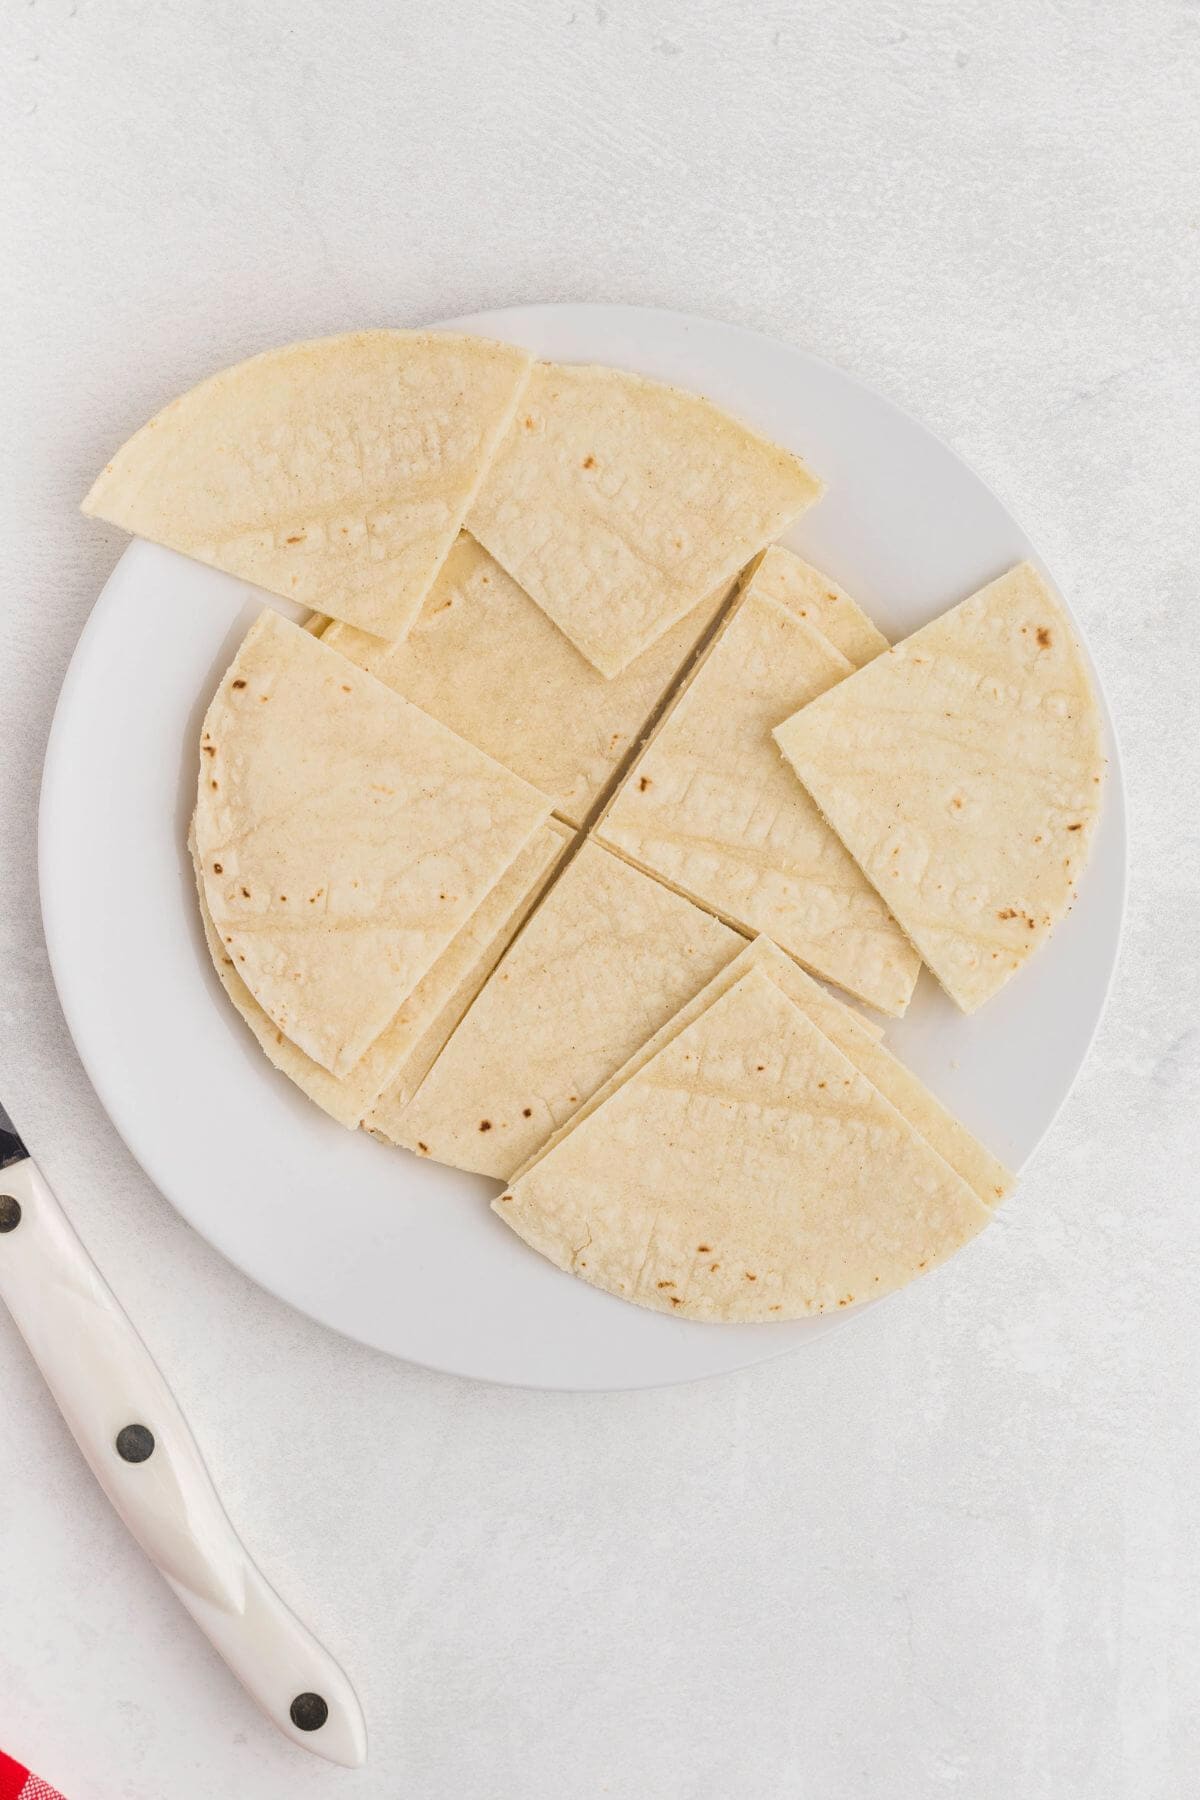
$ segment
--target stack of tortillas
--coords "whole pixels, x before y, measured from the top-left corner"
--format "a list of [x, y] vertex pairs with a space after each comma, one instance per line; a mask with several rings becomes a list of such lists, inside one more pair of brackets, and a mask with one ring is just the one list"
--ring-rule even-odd
[[1071, 903], [1098, 813], [1103, 763], [1096, 698], [1065, 612], [1034, 568], [1015, 568], [893, 648], [838, 585], [773, 542], [822, 492], [804, 463], [702, 399], [614, 369], [535, 365], [522, 350], [450, 334], [377, 331], [293, 346], [227, 370], [167, 407], [118, 453], [89, 494], [86, 510], [298, 601], [318, 615], [305, 627], [265, 610], [222, 679], [204, 720], [192, 842], [205, 935], [222, 985], [272, 1061], [333, 1118], [414, 1152], [506, 1182], [495, 1209], [536, 1250], [595, 1285], [674, 1315], [707, 1320], [779, 1320], [870, 1300], [943, 1261], [986, 1223], [1012, 1178], [881, 1043], [881, 1028], [812, 976], [893, 1017], [906, 1011], [923, 960], [958, 1006], [973, 1012], [1022, 966]]

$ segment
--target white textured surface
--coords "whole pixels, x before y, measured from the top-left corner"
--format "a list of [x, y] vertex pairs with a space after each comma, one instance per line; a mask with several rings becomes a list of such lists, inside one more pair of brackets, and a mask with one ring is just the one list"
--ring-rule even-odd
[[[595, 1794], [641, 1799], [1170, 1800], [1191, 1794], [1200, 1757], [1200, 1591], [1197, 1280], [1200, 1275], [1197, 776], [1200, 200], [1200, 9], [1187, 0], [983, 4], [560, 3], [154, 4], [8, 0], [0, 19], [0, 166], [5, 167], [0, 360], [4, 703], [0, 716], [0, 1059], [4, 1094], [69, 1210], [172, 1378], [248, 1544], [359, 1681], [372, 1731], [372, 1764], [351, 1777], [301, 1757], [261, 1722], [134, 1550], [87, 1475], [7, 1322], [0, 1319], [0, 1740], [80, 1800], [303, 1799], [546, 1800]], [[38, 769], [61, 671], [120, 540], [79, 519], [74, 505], [107, 452], [164, 399], [213, 367], [287, 337], [363, 323], [406, 323], [538, 296], [660, 302], [745, 321], [824, 352], [915, 411], [991, 479], [1066, 582], [1110, 688], [1129, 770], [1134, 852], [1131, 920], [1113, 1001], [1078, 1091], [999, 1226], [995, 1248], [810, 1352], [701, 1388], [589, 1399], [487, 1390], [415, 1372], [336, 1340], [255, 1291], [189, 1234], [132, 1165], [82, 1078], [56, 1008], [37, 920], [33, 834]]]

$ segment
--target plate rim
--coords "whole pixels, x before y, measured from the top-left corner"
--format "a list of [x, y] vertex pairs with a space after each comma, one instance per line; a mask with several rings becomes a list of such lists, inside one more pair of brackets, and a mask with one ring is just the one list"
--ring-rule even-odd
[[[114, 1091], [102, 1059], [95, 1055], [61, 970], [61, 950], [50, 869], [54, 840], [53, 815], [65, 761], [74, 696], [87, 677], [90, 645], [105, 623], [105, 599], [118, 586], [121, 567], [143, 540], [128, 540], [92, 605], [71, 654], [55, 704], [44, 755], [38, 807], [37, 856], [40, 911], [54, 985], [76, 1053], [113, 1129], [163, 1198], [191, 1228], [246, 1277], [300, 1314], [360, 1344], [438, 1373], [536, 1391], [603, 1392], [650, 1390], [731, 1373], [808, 1347], [859, 1320], [883, 1302], [878, 1301], [812, 1322], [815, 1328], [803, 1340], [746, 1347], [715, 1368], [628, 1380], [587, 1383], [498, 1374], [421, 1356], [382, 1343], [308, 1301], [301, 1301], [244, 1261], [173, 1195], [169, 1171], [159, 1172], [149, 1144], [134, 1142], [121, 1121], [126, 1109]], [[470, 331], [484, 336], [499, 323], [591, 314], [619, 317], [633, 327], [643, 318], [726, 334], [813, 365], [857, 389], [959, 465], [1029, 545], [1067, 611], [1095, 682], [1109, 750], [1105, 782], [1105, 810], [1119, 813], [1120, 855], [1116, 875], [1116, 921], [1106, 975], [1097, 990], [1093, 1023], [1068, 1082], [1038, 1136], [1015, 1167], [1025, 1170], [1059, 1119], [1090, 1056], [1108, 1006], [1121, 955], [1127, 921], [1129, 885], [1128, 795], [1118, 730], [1101, 673], [1070, 601], [1040, 550], [994, 489], [956, 449], [893, 399], [805, 347], [736, 322], [660, 306], [584, 301], [508, 305], [419, 325], [413, 329]]]

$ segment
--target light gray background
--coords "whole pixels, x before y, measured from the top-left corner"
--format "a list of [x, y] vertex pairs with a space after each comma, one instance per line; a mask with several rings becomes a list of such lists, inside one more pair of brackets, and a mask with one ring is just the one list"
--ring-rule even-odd
[[[247, 1542], [353, 1673], [370, 1717], [372, 1762], [356, 1776], [328, 1769], [276, 1739], [217, 1663], [106, 1510], [7, 1321], [0, 1318], [0, 1742], [79, 1800], [323, 1799], [415, 1800], [785, 1800], [1166, 1800], [1193, 1793], [1200, 1759], [1200, 1546], [1197, 1542], [1200, 1210], [1197, 780], [1200, 203], [1200, 7], [1192, 0], [978, 0], [957, 4], [402, 0], [398, 2], [2, 0], [2, 595], [0, 1057], [4, 1098], [179, 1392]], [[34, 864], [37, 781], [54, 699], [74, 642], [121, 541], [77, 516], [77, 501], [108, 452], [165, 399], [215, 367], [290, 337], [539, 298], [656, 302], [751, 324], [828, 356], [918, 414], [997, 488], [1065, 581], [1104, 676], [1123, 738], [1133, 820], [1133, 901], [1116, 990], [1088, 1068], [989, 1249], [808, 1353], [706, 1387], [590, 1398], [496, 1391], [418, 1372], [338, 1340], [252, 1288], [190, 1233], [134, 1167], [87, 1086], [60, 1018], [40, 936]]]

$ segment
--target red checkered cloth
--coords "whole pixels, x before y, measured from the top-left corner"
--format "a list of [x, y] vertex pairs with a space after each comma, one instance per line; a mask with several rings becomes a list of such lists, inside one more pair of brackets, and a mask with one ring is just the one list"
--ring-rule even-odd
[[38, 1776], [0, 1751], [0, 1800], [63, 1800], [63, 1796]]

